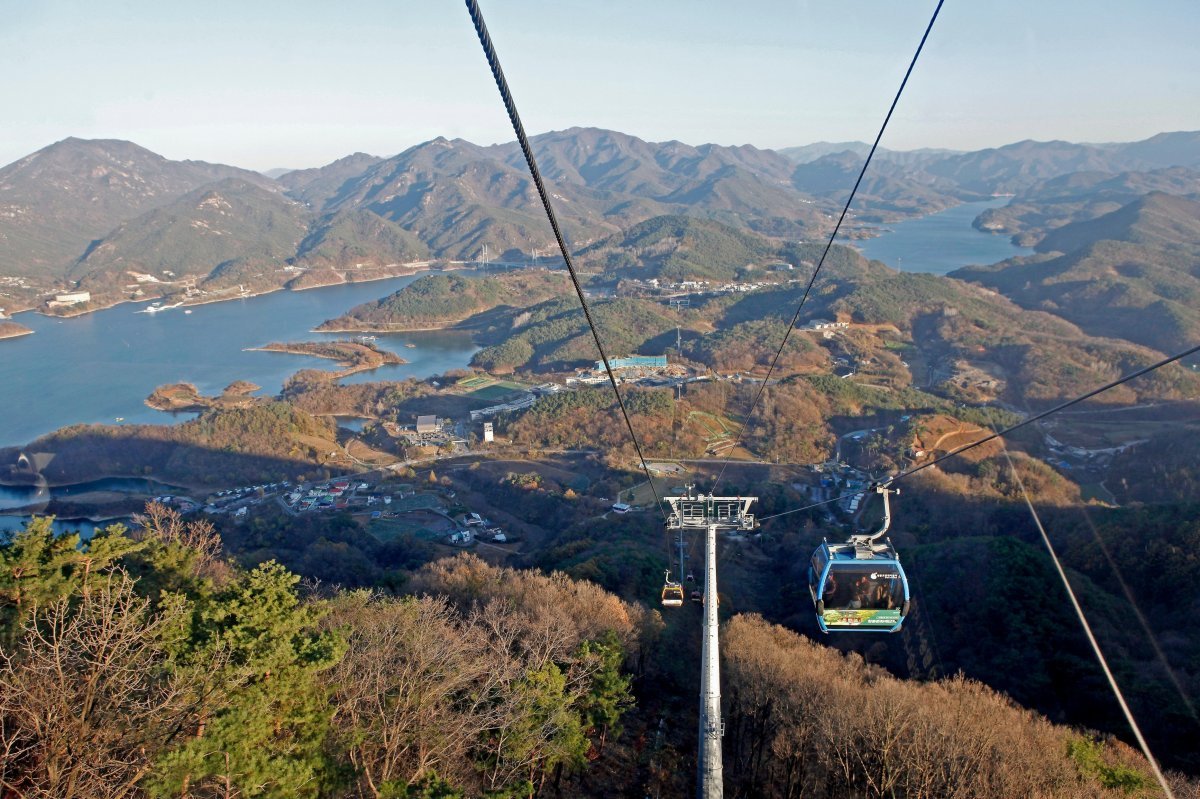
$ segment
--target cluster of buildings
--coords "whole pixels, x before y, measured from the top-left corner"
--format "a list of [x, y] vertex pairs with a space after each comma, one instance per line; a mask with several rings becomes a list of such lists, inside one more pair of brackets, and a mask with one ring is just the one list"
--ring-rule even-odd
[[[551, 382], [547, 382], [533, 387], [507, 402], [470, 411], [471, 422], [489, 418], [504, 412], [522, 410], [532, 406], [538, 398], [551, 395], [564, 390], [564, 386]], [[568, 383], [572, 382], [568, 378]]]
[[358, 504], [370, 506], [380, 503], [388, 506], [392, 500], [391, 495], [378, 496], [359, 493], [370, 491], [370, 484], [363, 482], [357, 483], [344, 479], [317, 485], [305, 491], [298, 488], [285, 496], [284, 500], [288, 507], [303, 512], [331, 509], [337, 510], [349, 508], [352, 499]]
[[[821, 475], [817, 484], [806, 485], [808, 496], [815, 502], [824, 502], [840, 496], [837, 506], [844, 512], [851, 515], [856, 514], [865, 500], [870, 482], [869, 475], [847, 464], [834, 460], [819, 464], [814, 464], [811, 468]], [[801, 489], [803, 484], [796, 484], [796, 489]]]
[[530, 407], [536, 402], [538, 395], [532, 392], [528, 392], [511, 401], [470, 411], [470, 421], [478, 421], [504, 412], [520, 410]]
[[478, 540], [499, 543], [506, 543], [508, 538], [501, 528], [493, 525], [491, 521], [482, 517], [477, 513], [472, 512], [467, 514], [464, 520], [464, 527], [451, 533], [448, 539], [448, 543], [459, 546], [468, 546], [473, 544]]
[[[614, 374], [619, 373], [618, 379], [623, 382], [647, 381], [652, 378], [663, 376], [671, 368], [666, 354], [654, 356], [629, 356], [608, 360]], [[608, 378], [604, 362], [597, 360], [593, 369], [581, 370], [571, 377], [566, 378], [566, 385], [592, 385], [606, 383]]]
[[818, 331], [830, 331], [838, 329], [844, 329], [849, 327], [849, 323], [844, 321], [833, 321], [822, 319], [813, 319], [801, 326], [799, 330]]
[[656, 278], [652, 278], [643, 282], [646, 286], [653, 290], [683, 294], [712, 293], [743, 293], [753, 291], [771, 284], [759, 282], [734, 282], [715, 284], [702, 280], [691, 280], [672, 283], [665, 283]]

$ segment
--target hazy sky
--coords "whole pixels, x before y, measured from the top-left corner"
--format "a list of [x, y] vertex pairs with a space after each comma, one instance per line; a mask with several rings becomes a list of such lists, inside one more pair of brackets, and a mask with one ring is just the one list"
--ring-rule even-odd
[[[196, 2], [0, 0], [0, 165], [68, 136], [129, 139], [173, 159], [194, 158], [258, 169], [316, 166], [358, 150], [386, 156], [441, 134], [486, 144], [513, 138], [464, 6], [456, 0], [225, 1]], [[577, 126], [609, 127], [647, 139], [773, 147], [873, 138], [932, 9], [933, 0], [480, 0], [527, 128], [531, 133]], [[976, 149], [1028, 138], [1126, 142], [1166, 130], [1200, 129], [1200, 6], [1193, 0], [948, 0], [883, 144], [898, 149], [925, 147]]]

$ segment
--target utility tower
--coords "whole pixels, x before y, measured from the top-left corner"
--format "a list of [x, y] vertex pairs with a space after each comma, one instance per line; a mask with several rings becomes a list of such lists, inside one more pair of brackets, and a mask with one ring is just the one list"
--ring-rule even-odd
[[668, 528], [682, 531], [686, 529], [703, 529], [706, 534], [704, 584], [704, 619], [703, 623], [697, 776], [697, 799], [723, 799], [723, 773], [721, 739], [724, 732], [720, 703], [720, 658], [718, 634], [718, 608], [716, 543], [718, 530], [747, 531], [756, 528], [754, 516], [748, 512], [757, 497], [720, 497], [697, 495], [689, 485], [686, 497], [666, 497], [672, 511], [667, 521]]

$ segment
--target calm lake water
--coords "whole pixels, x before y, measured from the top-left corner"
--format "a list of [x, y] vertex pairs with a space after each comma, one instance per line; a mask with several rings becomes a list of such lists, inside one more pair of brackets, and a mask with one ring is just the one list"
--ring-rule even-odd
[[[420, 277], [412, 276], [296, 292], [282, 291], [253, 298], [196, 306], [187, 315], [182, 308], [151, 314], [138, 312], [146, 306], [127, 304], [72, 319], [57, 319], [30, 313], [19, 314], [17, 321], [35, 331], [34, 335], [0, 341], [0, 446], [23, 444], [63, 426], [78, 423], [164, 423], [190, 418], [191, 414], [173, 415], [149, 409], [143, 401], [157, 386], [178, 381], [194, 383], [203, 394], [214, 394], [238, 379], [261, 385], [264, 395], [277, 394], [286, 378], [302, 368], [336, 369], [330, 360], [281, 353], [244, 351], [267, 343], [343, 339], [347, 334], [316, 334], [310, 329], [360, 303], [381, 298]], [[433, 331], [416, 333], [380, 335], [376, 343], [410, 362], [347, 377], [348, 382], [423, 377], [466, 366], [477, 349], [466, 332]]]
[[53, 496], [60, 499], [96, 491], [107, 492], [132, 493], [150, 495], [169, 495], [189, 493], [188, 489], [163, 483], [145, 478], [104, 478], [98, 480], [62, 486], [56, 486], [51, 489], [28, 486], [18, 486], [0, 485], [0, 510], [40, 504], [44, 505]]
[[918, 219], [888, 224], [889, 231], [875, 238], [851, 242], [867, 258], [878, 260], [901, 271], [933, 273], [941, 275], [968, 265], [988, 265], [1019, 255], [1029, 254], [1033, 250], [1014, 246], [1008, 236], [981, 232], [972, 227], [973, 220], [985, 209], [1006, 205], [1010, 198], [997, 198], [989, 201], [969, 203]]
[[[52, 527], [57, 535], [63, 535], [71, 533], [80, 533], [82, 540], [89, 540], [98, 528], [103, 528], [115, 523], [123, 523], [129, 526], [129, 519], [117, 519], [99, 522], [93, 522], [86, 519], [70, 520], [63, 520], [55, 519], [52, 523]], [[0, 515], [0, 538], [4, 532], [21, 530], [31, 517]]]

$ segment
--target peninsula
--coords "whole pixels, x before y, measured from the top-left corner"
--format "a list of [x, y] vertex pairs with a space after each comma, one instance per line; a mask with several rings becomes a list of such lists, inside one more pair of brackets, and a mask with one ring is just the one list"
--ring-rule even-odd
[[4, 320], [0, 322], [0, 339], [13, 338], [32, 334], [34, 331], [18, 323], [8, 320]]
[[383, 350], [366, 340], [357, 341], [300, 342], [290, 343], [273, 343], [247, 350], [256, 351], [281, 352], [335, 360], [342, 368], [329, 374], [330, 379], [338, 379], [360, 372], [373, 370], [385, 365], [398, 365], [408, 363], [405, 359], [389, 351]]

